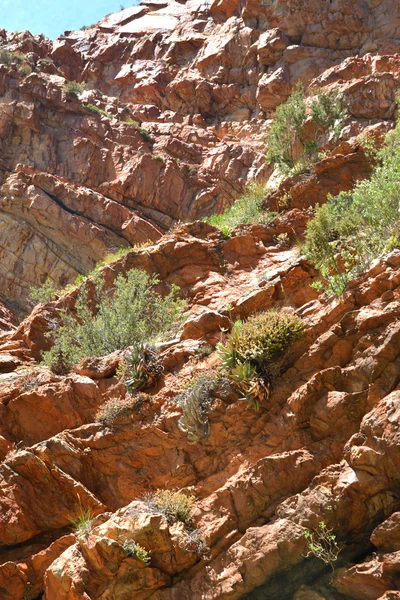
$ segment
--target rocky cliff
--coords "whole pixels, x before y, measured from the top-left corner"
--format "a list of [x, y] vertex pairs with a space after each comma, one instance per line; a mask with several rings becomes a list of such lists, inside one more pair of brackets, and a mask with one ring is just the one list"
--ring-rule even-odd
[[[296, 247], [316, 204], [370, 176], [371, 157], [359, 140], [367, 130], [379, 141], [394, 124], [400, 76], [400, 6], [390, 0], [191, 0], [187, 2], [150, 0], [107, 17], [91, 28], [65, 33], [53, 43], [41, 36], [0, 31], [0, 46], [17, 57], [0, 67], [0, 330], [0, 600], [92, 600], [169, 599], [395, 600], [400, 597], [400, 251], [396, 249], [377, 259], [336, 298], [319, 293], [311, 285], [319, 274]], [[100, 269], [108, 289], [118, 274], [137, 268], [158, 276], [162, 286], [177, 284], [190, 312], [175, 339], [160, 347], [161, 378], [147, 390], [145, 399], [111, 424], [95, 417], [106, 402], [128, 402], [130, 397], [118, 370], [123, 353], [85, 359], [66, 374], [56, 374], [39, 364], [41, 353], [52, 345], [50, 334], [65, 308], [74, 310], [78, 287], [32, 309], [29, 290], [49, 278], [60, 288], [89, 273], [107, 254], [124, 247], [126, 254]], [[178, 425], [182, 412], [174, 400], [190, 380], [220, 365], [215, 345], [226, 338], [234, 320], [273, 308], [294, 311], [305, 323], [305, 334], [292, 344], [289, 358], [259, 412], [232, 390], [216, 394], [208, 409], [207, 435], [193, 445]], [[340, 89], [349, 114], [338, 140], [325, 138], [323, 158], [304, 173], [277, 182], [265, 160], [265, 140], [276, 109], [301, 81], [308, 94], [314, 89]], [[237, 226], [228, 237], [200, 219], [231, 205], [251, 182], [269, 180], [271, 190], [264, 205], [280, 213], [273, 223]], [[179, 490], [194, 496], [189, 527], [151, 505], [145, 494], [157, 490]], [[340, 550], [333, 570], [311, 552], [305, 532], [321, 533], [321, 522]], [[83, 509], [91, 514], [84, 531], [74, 532], [70, 521]], [[132, 542], [150, 552], [149, 561], [139, 559]], [[71, 93], [70, 81], [84, 84], [78, 93]]]

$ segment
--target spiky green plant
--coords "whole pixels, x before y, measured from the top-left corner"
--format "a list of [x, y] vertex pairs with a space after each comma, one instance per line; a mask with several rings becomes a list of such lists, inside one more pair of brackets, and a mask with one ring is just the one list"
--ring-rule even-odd
[[239, 391], [245, 395], [257, 411], [263, 400], [268, 399], [274, 380], [283, 368], [284, 358], [290, 343], [299, 338], [304, 332], [304, 322], [293, 314], [271, 310], [251, 316], [247, 322], [236, 321], [229, 337], [225, 344], [219, 343], [217, 348], [221, 361], [221, 366], [227, 376], [236, 386]]
[[135, 345], [132, 349], [126, 356], [123, 364], [120, 369], [120, 373], [127, 388], [130, 393], [145, 389], [154, 385], [162, 375], [164, 369], [156, 350], [147, 344], [141, 343]]
[[210, 393], [215, 389], [216, 383], [216, 376], [215, 372], [211, 371], [199, 375], [193, 378], [180, 394], [175, 398], [175, 402], [182, 408], [182, 415], [178, 422], [178, 426], [181, 431], [187, 434], [189, 443], [194, 444], [209, 436], [210, 432], [209, 420], [207, 414], [208, 408], [213, 399]]

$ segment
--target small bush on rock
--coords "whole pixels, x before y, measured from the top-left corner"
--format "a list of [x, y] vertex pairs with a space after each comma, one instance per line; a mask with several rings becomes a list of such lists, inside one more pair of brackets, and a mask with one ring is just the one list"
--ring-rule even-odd
[[109, 113], [95, 105], [90, 103], [89, 103], [84, 106], [91, 112], [106, 117], [109, 119], [114, 119], [113, 115]]
[[4, 49], [0, 49], [0, 64], [3, 64], [9, 66], [14, 63], [27, 62], [27, 57], [23, 54], [19, 52], [12, 52], [8, 50], [3, 48]]
[[119, 349], [149, 341], [154, 341], [167, 336], [179, 323], [186, 302], [176, 298], [177, 288], [172, 286], [170, 293], [164, 297], [153, 290], [158, 281], [157, 277], [151, 277], [143, 271], [133, 269], [125, 275], [121, 274], [115, 279], [113, 290], [104, 290], [104, 282], [100, 274], [95, 281], [96, 295], [93, 302], [89, 302], [87, 287], [80, 291], [75, 306], [76, 317], [65, 309], [61, 313], [62, 325], [57, 321], [52, 324], [53, 328], [54, 346], [43, 354], [43, 361], [45, 365], [60, 372], [65, 372], [75, 363], [88, 356], [103, 356]]
[[238, 321], [234, 324], [230, 336], [225, 345], [220, 343], [217, 347], [223, 368], [227, 376], [248, 399], [257, 410], [261, 402], [269, 397], [271, 386], [283, 368], [285, 355], [290, 344], [302, 335], [305, 327], [303, 321], [294, 314], [270, 310], [253, 316], [244, 323]]
[[175, 519], [187, 525], [190, 521], [190, 514], [195, 501], [194, 496], [189, 496], [180, 491], [163, 490], [159, 489], [154, 492], [148, 494], [144, 497], [144, 501], [151, 510], [162, 513], [166, 516], [168, 521]]
[[308, 549], [307, 557], [311, 555], [318, 558], [330, 566], [333, 572], [334, 570], [334, 565], [338, 558], [340, 551], [340, 549], [336, 541], [336, 537], [322, 520], [318, 525], [318, 529], [305, 531], [304, 535], [307, 541]]
[[144, 140], [148, 142], [152, 142], [152, 138], [148, 130], [142, 127], [138, 129], [141, 136]]
[[268, 225], [276, 218], [277, 214], [263, 209], [263, 204], [266, 194], [265, 186], [261, 184], [254, 184], [239, 198], [235, 202], [232, 206], [219, 215], [213, 215], [205, 219], [205, 221], [221, 230], [226, 236], [236, 226], [240, 224], [261, 224]]
[[44, 284], [30, 288], [30, 298], [35, 304], [40, 303], [45, 303], [49, 302], [54, 299], [57, 292], [57, 288], [54, 282], [49, 278], [47, 278]]
[[148, 345], [141, 343], [133, 347], [131, 352], [126, 354], [124, 361], [119, 370], [119, 374], [123, 380], [127, 390], [131, 393], [153, 386], [161, 376], [163, 372], [163, 366], [159, 359], [157, 351]]
[[[303, 85], [299, 84], [288, 100], [277, 108], [275, 118], [269, 131], [267, 143], [267, 162], [273, 166], [277, 166], [282, 173], [288, 175], [294, 170], [298, 171], [315, 161], [318, 155], [318, 138], [326, 132], [330, 132], [333, 136], [338, 137], [347, 114], [338, 91], [320, 90], [307, 106]], [[306, 134], [306, 125], [308, 121], [316, 129], [315, 134], [310, 140]]]
[[65, 83], [63, 87], [64, 92], [69, 96], [75, 98], [79, 98], [80, 94], [84, 91], [85, 87], [85, 85], [81, 83], [74, 81], [70, 81]]
[[314, 263], [325, 280], [327, 292], [341, 294], [349, 281], [358, 275], [369, 263], [383, 252], [395, 247], [400, 232], [400, 124], [395, 130], [388, 134], [385, 145], [376, 155], [377, 165], [370, 179], [358, 183], [352, 192], [342, 192], [336, 197], [329, 197], [326, 204], [316, 208], [315, 216], [307, 225], [306, 238], [303, 250], [307, 258]]
[[144, 548], [133, 540], [126, 540], [123, 544], [123, 548], [128, 556], [134, 557], [136, 558], [146, 565], [150, 564], [151, 558], [151, 553]]
[[74, 529], [77, 536], [80, 537], [86, 537], [90, 534], [92, 527], [93, 516], [91, 508], [84, 509], [79, 502], [79, 508], [75, 517], [72, 517], [70, 520], [71, 524]]
[[142, 405], [150, 399], [149, 394], [139, 393], [133, 396], [128, 396], [124, 398], [112, 398], [103, 404], [96, 413], [96, 421], [101, 423], [111, 428], [117, 420], [128, 416], [135, 412], [139, 412]]

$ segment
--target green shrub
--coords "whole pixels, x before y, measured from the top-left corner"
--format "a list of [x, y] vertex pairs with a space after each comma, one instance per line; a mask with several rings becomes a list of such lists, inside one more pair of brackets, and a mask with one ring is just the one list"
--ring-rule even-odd
[[253, 405], [258, 410], [261, 402], [269, 397], [271, 386], [282, 370], [286, 353], [290, 344], [302, 335], [305, 327], [303, 321], [293, 314], [271, 310], [251, 316], [245, 324], [240, 321], [235, 322], [230, 335], [225, 345], [221, 343], [216, 346], [221, 360], [222, 366], [228, 377]]
[[299, 85], [286, 102], [282, 104], [277, 108], [274, 120], [269, 131], [267, 143], [268, 150], [267, 157], [267, 162], [272, 165], [277, 165], [281, 171], [287, 172], [294, 166], [296, 158], [298, 144], [302, 142], [305, 123], [307, 118], [306, 111], [305, 95], [303, 86]]
[[54, 61], [52, 59], [46, 58], [40, 58], [38, 62], [39, 66], [47, 66], [54, 65]]
[[327, 131], [331, 132], [336, 137], [338, 137], [342, 128], [344, 120], [347, 118], [347, 112], [344, 106], [342, 95], [338, 89], [332, 90], [320, 89], [312, 99], [310, 105], [311, 119], [317, 128], [317, 135], [325, 133]]
[[92, 112], [101, 115], [99, 116], [104, 116], [108, 118], [109, 119], [113, 119], [114, 117], [112, 114], [108, 113], [104, 110], [100, 108], [93, 104], [90, 103], [85, 105], [85, 108]]
[[144, 128], [140, 127], [142, 128], [139, 128], [139, 132], [141, 136], [145, 141], [150, 142], [152, 141], [152, 138], [148, 130]]
[[18, 70], [19, 74], [23, 77], [25, 77], [32, 73], [32, 68], [29, 64], [25, 64], [20, 66], [19, 65]]
[[139, 412], [143, 403], [148, 401], [150, 397], [147, 394], [139, 393], [133, 396], [128, 396], [124, 398], [112, 398], [103, 404], [96, 413], [96, 421], [101, 423], [106, 426], [111, 427], [113, 426], [114, 422], [122, 418], [129, 416], [134, 412]]
[[238, 352], [240, 361], [249, 361], [257, 367], [257, 369], [261, 369], [267, 364], [271, 364], [280, 356], [285, 352], [289, 344], [300, 337], [304, 331], [304, 323], [296, 315], [269, 310], [263, 313], [257, 314], [251, 317], [240, 327], [239, 336]]
[[260, 409], [262, 401], [268, 399], [271, 388], [271, 381], [260, 377], [257, 370], [248, 360], [244, 362], [239, 362], [229, 370], [228, 375], [229, 379], [235, 386], [240, 393], [246, 398], [250, 405], [257, 411]]
[[75, 98], [79, 98], [80, 94], [84, 91], [85, 87], [85, 85], [81, 83], [74, 81], [70, 81], [65, 83], [63, 87], [64, 92], [69, 96]]
[[[334, 136], [338, 136], [347, 115], [343, 102], [338, 91], [320, 90], [307, 107], [303, 85], [298, 84], [295, 90], [286, 102], [277, 107], [275, 118], [269, 132], [267, 142], [267, 162], [273, 166], [277, 166], [282, 173], [289, 174], [294, 170], [298, 172], [318, 158], [318, 137], [327, 131], [331, 132]], [[306, 139], [306, 124], [307, 120], [313, 124], [316, 130], [315, 139]]]
[[312, 531], [308, 530], [305, 531], [304, 535], [307, 541], [308, 549], [307, 557], [311, 555], [318, 558], [330, 566], [333, 572], [334, 570], [334, 564], [337, 560], [340, 552], [340, 549], [336, 541], [336, 536], [327, 528], [325, 523], [322, 520], [319, 524], [318, 528]]
[[57, 372], [67, 372], [72, 365], [87, 356], [103, 356], [116, 350], [147, 341], [155, 341], [166, 336], [179, 325], [185, 302], [176, 298], [177, 288], [172, 286], [170, 293], [163, 297], [152, 289], [159, 282], [155, 276], [151, 277], [142, 271], [133, 269], [125, 275], [121, 274], [116, 278], [113, 289], [109, 291], [103, 290], [104, 282], [101, 276], [97, 275], [96, 284], [96, 297], [94, 303], [89, 303], [86, 286], [78, 295], [75, 308], [76, 316], [65, 310], [61, 312], [62, 325], [55, 323], [53, 328], [54, 346], [43, 354], [43, 363]]
[[237, 199], [233, 205], [223, 213], [218, 215], [213, 215], [205, 219], [205, 221], [221, 230], [226, 236], [236, 226], [240, 224], [269, 224], [276, 218], [277, 214], [263, 209], [263, 204], [266, 193], [265, 186], [261, 184], [253, 184], [248, 189], [241, 197]]
[[26, 56], [23, 54], [19, 52], [12, 52], [6, 49], [0, 49], [0, 64], [3, 64], [9, 66], [13, 63], [28, 62]]
[[329, 197], [326, 204], [316, 208], [314, 218], [308, 223], [303, 251], [308, 259], [314, 263], [325, 280], [327, 292], [341, 294], [349, 281], [356, 276], [375, 258], [392, 247], [396, 247], [396, 240], [399, 234], [400, 196], [400, 125], [396, 129], [388, 135], [384, 148], [377, 153], [378, 164], [375, 168], [370, 180], [365, 180], [356, 185], [353, 192], [342, 192], [336, 198]]
[[194, 496], [189, 496], [179, 491], [163, 490], [159, 489], [154, 492], [148, 494], [144, 497], [144, 501], [151, 510], [162, 513], [166, 516], [168, 521], [175, 519], [186, 524], [190, 523], [190, 514], [195, 501]]
[[150, 564], [151, 558], [151, 552], [146, 550], [140, 545], [133, 540], [126, 540], [123, 544], [123, 548], [127, 555], [131, 557], [135, 557], [136, 558], [146, 565]]
[[214, 352], [214, 347], [209, 344], [203, 344], [194, 350], [194, 355], [197, 360], [200, 360], [210, 355]]
[[39, 286], [35, 286], [30, 289], [30, 298], [35, 304], [40, 303], [45, 303], [49, 302], [54, 299], [57, 292], [57, 288], [54, 282], [49, 278], [47, 278], [44, 284]]

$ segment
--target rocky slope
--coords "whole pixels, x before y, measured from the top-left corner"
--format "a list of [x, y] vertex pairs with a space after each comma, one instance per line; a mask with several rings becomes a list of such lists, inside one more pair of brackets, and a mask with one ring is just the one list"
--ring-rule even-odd
[[[366, 129], [378, 139], [394, 125], [395, 93], [400, 84], [400, 8], [391, 1], [302, 0], [185, 2], [148, 1], [110, 16], [85, 31], [67, 32], [53, 43], [38, 35], [0, 33], [1, 46], [24, 53], [33, 72], [26, 74], [17, 62], [0, 66], [1, 189], [0, 194], [0, 329], [0, 506], [0, 600], [89, 600], [252, 598], [295, 600], [393, 600], [400, 597], [399, 407], [400, 403], [400, 251], [395, 250], [377, 260], [337, 298], [324, 297], [310, 287], [318, 272], [300, 256], [294, 242], [302, 237], [313, 206], [370, 174], [370, 161], [359, 141]], [[49, 277], [60, 287], [89, 272], [109, 251], [131, 246], [131, 252], [100, 269], [109, 288], [117, 275], [136, 267], [159, 275], [162, 285], [177, 284], [191, 311], [177, 338], [160, 349], [164, 373], [147, 400], [110, 426], [96, 421], [97, 410], [111, 399], [123, 400], [128, 392], [116, 373], [122, 353], [83, 361], [65, 376], [38, 365], [42, 351], [51, 346], [49, 334], [63, 307], [74, 308], [77, 288], [31, 310], [29, 288]], [[306, 323], [305, 334], [292, 345], [288, 364], [258, 413], [234, 393], [219, 393], [209, 408], [209, 435], [193, 445], [178, 427], [181, 410], [173, 400], [189, 379], [218, 365], [217, 353], [199, 359], [198, 349], [207, 343], [214, 347], [235, 320], [271, 308], [295, 311]], [[265, 162], [265, 137], [276, 107], [288, 97], [299, 79], [307, 88], [333, 86], [341, 88], [350, 114], [339, 141], [325, 140], [326, 157], [304, 174], [284, 180], [266, 196], [265, 206], [281, 213], [270, 225], [238, 226], [229, 237], [198, 219], [231, 204], [250, 182], [267, 180], [272, 172]], [[147, 506], [143, 494], [158, 489], [183, 490], [196, 496], [191, 526], [199, 531], [205, 550], [196, 552], [196, 539], [182, 524]], [[334, 571], [310, 555], [305, 530], [318, 528], [321, 521], [335, 534], [341, 551]], [[83, 536], [73, 532], [70, 521], [83, 506], [93, 517]], [[131, 539], [152, 553], [148, 566], [125, 550]], [[64, 90], [67, 79], [87, 84], [79, 99]], [[165, 233], [178, 220], [186, 222]]]

